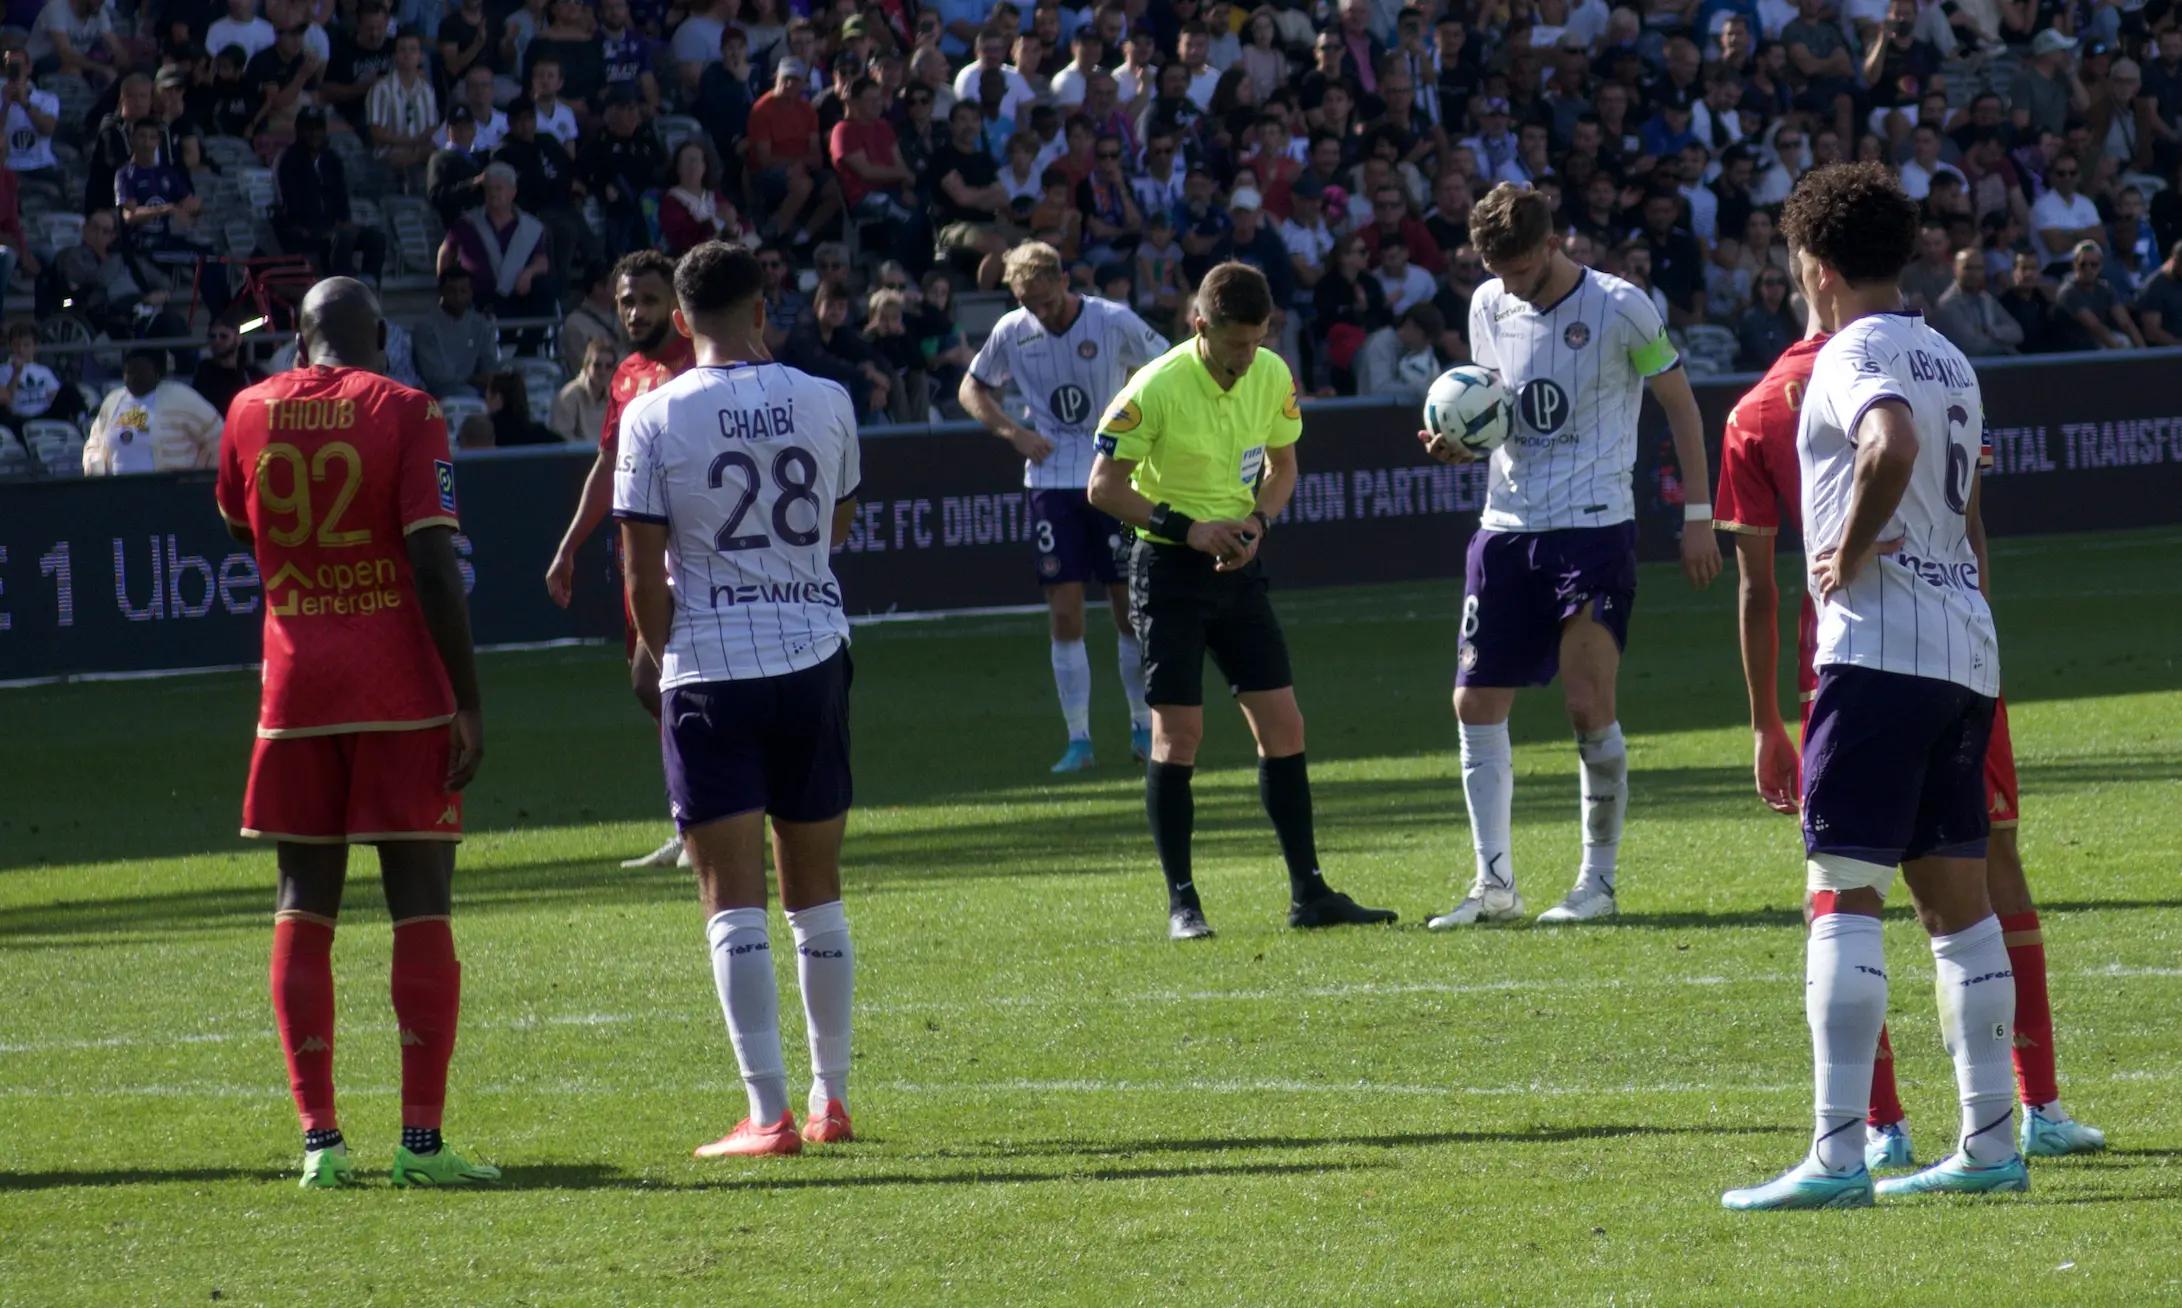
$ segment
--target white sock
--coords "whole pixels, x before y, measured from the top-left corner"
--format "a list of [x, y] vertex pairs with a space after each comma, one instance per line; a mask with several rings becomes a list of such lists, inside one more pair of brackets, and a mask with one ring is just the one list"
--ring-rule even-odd
[[1487, 725], [1458, 724], [1465, 799], [1472, 830], [1478, 882], [1492, 886], [1515, 887], [1510, 842], [1513, 779], [1512, 752], [1506, 723]]
[[1878, 1037], [1885, 1020], [1888, 990], [1880, 919], [1859, 914], [1829, 913], [1813, 919], [1807, 940], [1806, 1013], [1814, 1044], [1815, 1122], [1813, 1152], [1822, 1166], [1839, 1172], [1862, 1165], [1864, 1138], [1861, 1128], [1868, 1113]]
[[778, 1031], [777, 990], [769, 944], [766, 909], [753, 907], [723, 910], [707, 923], [716, 986], [748, 1097], [751, 1121], [765, 1125], [776, 1123], [787, 1110], [786, 1077]]
[[787, 913], [796, 944], [799, 987], [802, 995], [813, 1075], [809, 1101], [812, 1114], [823, 1113], [828, 1099], [847, 1104], [846, 1086], [850, 1064], [853, 981], [853, 951], [843, 904], [839, 900]]
[[1151, 722], [1151, 714], [1146, 700], [1145, 677], [1142, 648], [1134, 636], [1123, 634], [1117, 638], [1117, 656], [1118, 668], [1128, 701], [1132, 730], [1148, 729]]
[[1051, 662], [1057, 692], [1069, 737], [1072, 741], [1089, 739], [1089, 712], [1091, 684], [1088, 656], [1084, 640], [1051, 642]]
[[2015, 994], [2011, 967], [1998, 918], [1992, 916], [1956, 934], [1931, 938], [1943, 1041], [1954, 1060], [1962, 1111], [1961, 1150], [1968, 1161], [1981, 1164], [2004, 1162], [2017, 1154], [2012, 1129], [2014, 1098], [2010, 1056], [2015, 1012]]
[[1625, 739], [1617, 721], [1598, 731], [1576, 733], [1580, 762], [1580, 784], [1583, 844], [1578, 890], [1602, 889], [1611, 894], [1615, 889], [1616, 865], [1627, 806], [1627, 755]]

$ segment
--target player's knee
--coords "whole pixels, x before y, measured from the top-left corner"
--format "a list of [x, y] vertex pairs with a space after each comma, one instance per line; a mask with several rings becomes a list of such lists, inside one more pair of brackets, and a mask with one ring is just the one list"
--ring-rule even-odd
[[1615, 721], [1615, 706], [1613, 692], [1610, 686], [1571, 682], [1565, 688], [1565, 706], [1571, 725], [1579, 732], [1594, 732], [1603, 730]]
[[1080, 604], [1073, 607], [1062, 604], [1053, 607], [1049, 612], [1049, 630], [1053, 641], [1066, 643], [1082, 641], [1085, 636], [1085, 619]]
[[1194, 763], [1202, 738], [1202, 720], [1175, 720], [1165, 715], [1155, 714], [1153, 751], [1156, 761], [1180, 764]]

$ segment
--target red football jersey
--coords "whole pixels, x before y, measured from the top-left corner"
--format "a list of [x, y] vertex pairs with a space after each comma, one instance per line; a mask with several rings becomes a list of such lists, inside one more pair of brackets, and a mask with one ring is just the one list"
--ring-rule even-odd
[[640, 351], [632, 352], [619, 363], [611, 380], [600, 435], [600, 447], [611, 459], [618, 447], [618, 431], [621, 414], [631, 401], [686, 371], [694, 365], [694, 352], [691, 340], [670, 328], [667, 340], [656, 359]]
[[[1800, 473], [1797, 442], [1800, 409], [1816, 357], [1828, 336], [1820, 335], [1791, 344], [1762, 378], [1730, 411], [1723, 440], [1719, 484], [1714, 503], [1715, 526], [1720, 530], [1753, 535], [1776, 535], [1783, 524], [1801, 532]], [[1805, 588], [1798, 623], [1798, 689], [1805, 703], [1815, 694], [1816, 611]]]
[[220, 453], [216, 499], [224, 518], [250, 529], [265, 593], [260, 736], [269, 738], [422, 727], [450, 720], [455, 710], [451, 688], [418, 603], [404, 538], [420, 528], [459, 526], [447, 426], [436, 401], [424, 393], [362, 369], [314, 366], [285, 372], [242, 391], [230, 405]]

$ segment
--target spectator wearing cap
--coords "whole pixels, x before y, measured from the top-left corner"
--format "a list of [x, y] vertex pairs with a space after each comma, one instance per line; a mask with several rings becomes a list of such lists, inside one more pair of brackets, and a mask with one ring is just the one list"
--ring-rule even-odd
[[533, 101], [520, 96], [508, 106], [509, 134], [491, 158], [512, 168], [517, 176], [517, 205], [546, 224], [556, 256], [573, 260], [582, 267], [606, 261], [603, 245], [584, 220], [578, 206], [585, 191], [576, 167], [562, 143], [543, 130]]
[[[652, 115], [658, 114], [661, 90], [653, 66], [652, 43], [632, 24], [629, 0], [599, 0], [596, 37], [601, 63], [600, 110], [606, 93], [625, 89], [637, 94]], [[739, 27], [728, 25], [722, 32], [724, 60], [726, 31], [735, 30], [741, 37], [747, 54], [748, 38]]]
[[495, 317], [546, 317], [556, 311], [553, 240], [543, 222], [516, 206], [518, 180], [514, 170], [504, 163], [493, 163], [485, 169], [481, 179], [483, 202], [448, 227], [437, 258], [441, 272], [458, 264], [469, 272], [478, 290], [478, 302]]
[[747, 162], [754, 171], [758, 201], [774, 233], [793, 233], [793, 245], [809, 245], [812, 230], [821, 229], [840, 211], [840, 190], [824, 169], [825, 149], [819, 133], [818, 117], [807, 98], [808, 68], [795, 58], [787, 58], [776, 67], [773, 89], [759, 98], [751, 110], [745, 147]]
[[1670, 324], [1684, 327], [1706, 320], [1703, 285], [1704, 254], [1698, 240], [1679, 222], [1684, 202], [1678, 191], [1663, 183], [1645, 197], [1642, 212], [1643, 218], [1642, 245], [1647, 250], [1650, 281], [1666, 299]]
[[496, 328], [491, 318], [474, 308], [474, 281], [466, 268], [457, 263], [444, 266], [438, 276], [438, 295], [435, 304], [418, 319], [412, 330], [413, 360], [424, 389], [436, 396], [464, 394], [482, 397], [488, 376], [498, 366], [500, 354]]
[[87, 435], [83, 451], [83, 468], [85, 476], [105, 476], [208, 468], [214, 466], [223, 425], [221, 415], [191, 387], [166, 377], [167, 359], [165, 350], [135, 347], [125, 355], [122, 383], [105, 397]]
[[412, 189], [433, 152], [432, 132], [439, 119], [437, 96], [424, 65], [422, 38], [413, 32], [404, 32], [394, 38], [392, 73], [377, 80], [366, 97], [366, 126], [375, 154], [402, 179], [405, 190]]
[[202, 120], [190, 107], [192, 80], [189, 69], [180, 64], [171, 63], [159, 71], [154, 80], [153, 112], [164, 124], [169, 158], [188, 172], [204, 167], [203, 138], [207, 132]]
[[379, 282], [386, 249], [383, 231], [353, 221], [348, 184], [339, 156], [327, 148], [327, 124], [322, 110], [308, 109], [297, 116], [297, 140], [283, 150], [275, 169], [277, 196], [273, 222], [274, 233], [285, 252], [307, 254], [323, 276], [361, 276], [375, 286]]
[[218, 52], [237, 45], [243, 50], [245, 61], [275, 44], [276, 34], [272, 23], [258, 13], [258, 0], [226, 0], [224, 15], [210, 23], [205, 34], [205, 45], [208, 50]]
[[590, 194], [599, 200], [605, 222], [604, 246], [617, 256], [648, 243], [647, 225], [641, 206], [641, 195], [665, 173], [668, 162], [658, 135], [642, 124], [637, 96], [624, 88], [608, 92], [603, 130], [586, 139], [579, 156], [578, 169]]
[[1214, 248], [1214, 262], [1238, 261], [1257, 268], [1264, 273], [1274, 298], [1275, 312], [1272, 328], [1276, 340], [1295, 293], [1295, 279], [1283, 237], [1265, 217], [1261, 192], [1246, 186], [1237, 186], [1228, 201], [1229, 229]]
[[[462, 81], [460, 101], [455, 107], [464, 110], [475, 127], [475, 134], [466, 152], [481, 159], [490, 155], [505, 137], [507, 130], [506, 116], [496, 107], [494, 77], [490, 68], [475, 65]], [[444, 126], [434, 142], [440, 149], [447, 149], [452, 142], [451, 130]], [[454, 108], [449, 110], [449, 123], [454, 121]]]
[[2016, 75], [2008, 98], [2014, 126], [2018, 133], [2062, 132], [2071, 115], [2082, 116], [2090, 110], [2090, 97], [2072, 62], [2077, 40], [2049, 27], [2031, 40], [2031, 60]]

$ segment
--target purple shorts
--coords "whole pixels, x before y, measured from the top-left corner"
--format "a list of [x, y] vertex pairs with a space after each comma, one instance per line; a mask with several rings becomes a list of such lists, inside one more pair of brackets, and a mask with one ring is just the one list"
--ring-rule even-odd
[[1588, 608], [1624, 650], [1636, 584], [1635, 523], [1530, 532], [1478, 530], [1469, 541], [1465, 572], [1466, 588], [1458, 660], [1457, 685], [1515, 687], [1548, 684], [1556, 676], [1563, 624]]
[[846, 812], [852, 802], [848, 695], [854, 671], [846, 644], [827, 660], [810, 668], [775, 677], [693, 683], [667, 690], [662, 707], [663, 762], [672, 814], [679, 830], [757, 810], [790, 822], [823, 822]]
[[1848, 665], [1822, 666], [1804, 745], [1803, 831], [1808, 854], [1832, 854], [1889, 867], [1926, 856], [1977, 858], [1985, 855], [1988, 832], [1985, 763], [1996, 702], [1952, 682]]
[[1114, 586], [1124, 580], [1119, 555], [1125, 544], [1119, 522], [1089, 505], [1086, 491], [1066, 489], [1035, 489], [1029, 492], [1034, 545], [1038, 554], [1039, 584], [1095, 583]]

